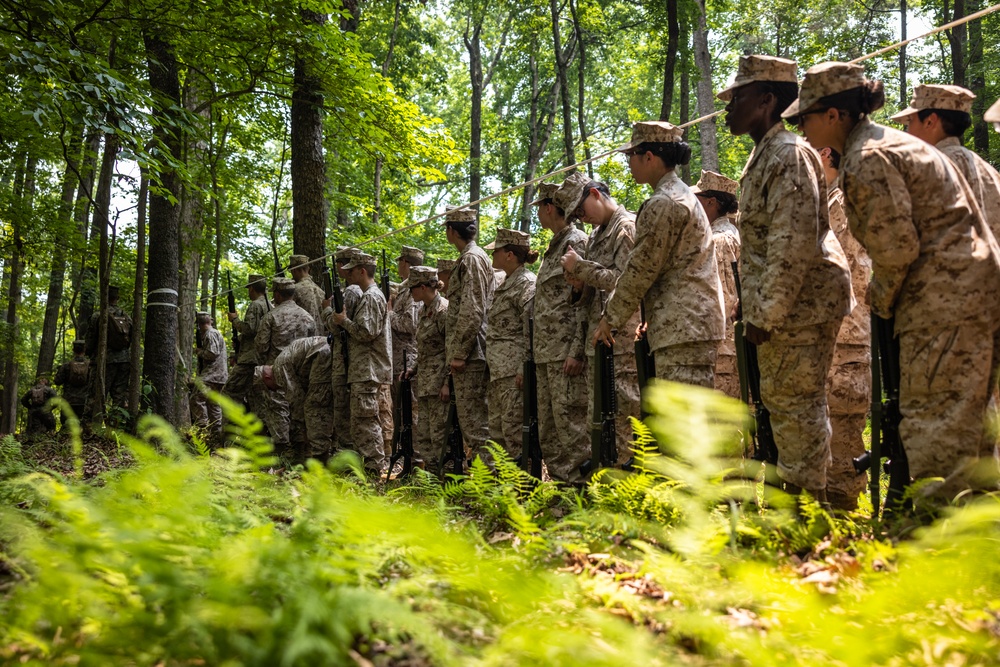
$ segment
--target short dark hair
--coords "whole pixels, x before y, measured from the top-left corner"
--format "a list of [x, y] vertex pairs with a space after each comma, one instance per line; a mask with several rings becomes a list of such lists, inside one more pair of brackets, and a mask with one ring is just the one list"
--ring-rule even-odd
[[799, 88], [796, 82], [760, 81], [755, 83], [759, 95], [770, 94], [775, 95], [776, 101], [775, 109], [772, 116], [771, 121], [775, 123], [781, 121], [781, 115], [798, 97]]
[[600, 181], [596, 181], [592, 180], [586, 186], [585, 190], [589, 196], [590, 189], [595, 189], [599, 191], [602, 195], [606, 197], [611, 197], [609, 187], [606, 183]]
[[[883, 107], [885, 103], [885, 93], [882, 81], [876, 80], [866, 80], [864, 85], [821, 98], [809, 111], [823, 111], [833, 108], [848, 114], [853, 121], [857, 121], [862, 116], [867, 116]], [[794, 121], [800, 121], [802, 117], [800, 116]]]
[[917, 115], [920, 121], [924, 121], [932, 114], [936, 114], [940, 120], [942, 129], [948, 136], [962, 138], [965, 133], [972, 125], [972, 119], [970, 113], [960, 111], [940, 109], [923, 109], [917, 111]]
[[450, 221], [446, 224], [455, 231], [463, 242], [467, 242], [471, 241], [476, 237], [477, 229], [476, 223], [472, 222], [466, 222]]
[[294, 285], [289, 287], [278, 287], [274, 289], [275, 292], [281, 295], [286, 298], [293, 298], [295, 294], [295, 289]]
[[376, 269], [376, 267], [372, 265], [361, 265], [365, 272], [369, 278], [374, 278]]
[[713, 190], [705, 190], [698, 193], [705, 197], [713, 198], [718, 202], [720, 210], [719, 211], [720, 215], [729, 215], [738, 212], [738, 200], [735, 195], [723, 191]]
[[631, 152], [637, 154], [651, 153], [660, 159], [668, 169], [672, 169], [679, 165], [683, 166], [689, 163], [691, 156], [691, 150], [690, 146], [687, 142], [682, 141], [678, 142], [644, 142], [635, 147]]

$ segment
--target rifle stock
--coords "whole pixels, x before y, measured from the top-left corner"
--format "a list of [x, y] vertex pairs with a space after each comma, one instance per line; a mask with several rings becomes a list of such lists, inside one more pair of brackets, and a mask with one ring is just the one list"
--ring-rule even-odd
[[585, 474], [603, 467], [611, 467], [616, 465], [618, 456], [615, 422], [617, 406], [613, 347], [599, 341], [595, 349], [593, 376], [594, 388], [594, 400], [592, 408], [591, 437], [591, 460], [581, 467], [581, 473]]
[[522, 436], [522, 452], [521, 459], [522, 467], [534, 477], [540, 480], [542, 476], [542, 462], [543, 454], [540, 446], [538, 424], [537, 381], [536, 367], [533, 355], [533, 318], [529, 318], [529, 336], [528, 355], [523, 368], [523, 413]]
[[[338, 313], [344, 312], [344, 297], [339, 276], [336, 269], [326, 275], [332, 278], [332, 295], [334, 311]], [[344, 329], [340, 328], [339, 337], [344, 367], [346, 372], [348, 368], [349, 355], [348, 350], [348, 334]]]
[[404, 377], [399, 384], [398, 399], [400, 403], [400, 427], [397, 439], [397, 447], [390, 460], [389, 471], [390, 476], [399, 458], [403, 458], [403, 466], [400, 476], [404, 477], [410, 475], [412, 471], [412, 462], [414, 453], [412, 439], [412, 403], [411, 380], [405, 376], [405, 372], [408, 368], [408, 351], [404, 350], [403, 355]]
[[390, 299], [390, 275], [387, 263], [385, 250], [383, 248], [382, 253], [382, 270], [380, 276], [380, 286], [387, 304]]
[[[233, 291], [231, 280], [231, 271], [227, 269], [227, 279], [228, 293], [227, 297], [228, 305], [228, 312], [232, 313], [236, 312], [235, 295]], [[234, 325], [233, 327], [232, 334], [233, 348], [236, 358], [239, 359], [240, 347], [240, 342], [239, 335]]]
[[655, 359], [650, 348], [646, 329], [647, 325], [644, 301], [640, 301], [640, 328], [634, 343], [634, 350], [637, 367], [637, 378], [640, 391], [641, 405], [640, 418], [645, 419], [648, 415], [645, 406], [645, 399], [649, 382], [655, 378]]
[[450, 374], [448, 378], [449, 396], [449, 408], [447, 416], [445, 431], [445, 438], [439, 463], [440, 477], [444, 478], [447, 472], [447, 464], [452, 463], [452, 470], [455, 475], [464, 475], [465, 452], [463, 436], [457, 413], [457, 406], [453, 380]]

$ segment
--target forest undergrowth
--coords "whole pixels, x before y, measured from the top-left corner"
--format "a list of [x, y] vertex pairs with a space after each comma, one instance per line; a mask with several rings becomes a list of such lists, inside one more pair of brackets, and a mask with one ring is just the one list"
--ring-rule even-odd
[[[813, 503], [797, 507], [789, 498], [764, 497], [741, 462], [739, 432], [747, 426], [744, 407], [709, 391], [663, 384], [652, 391], [652, 415], [640, 429], [634, 472], [602, 470], [583, 491], [535, 482], [495, 447], [495, 473], [478, 460], [467, 477], [442, 483], [422, 471], [399, 483], [366, 480], [359, 460], [347, 455], [274, 474], [276, 460], [256, 418], [226, 404], [235, 446], [211, 453], [152, 416], [143, 420], [138, 438], [121, 435], [98, 455], [77, 433], [70, 464], [43, 464], [11, 436], [0, 441], [0, 655], [3, 664], [90, 665], [872, 665], [988, 665], [1000, 663], [1000, 501], [989, 495], [947, 510], [929, 527], [871, 520], [868, 511], [832, 516]], [[105, 458], [106, 472], [87, 474], [87, 460]]]

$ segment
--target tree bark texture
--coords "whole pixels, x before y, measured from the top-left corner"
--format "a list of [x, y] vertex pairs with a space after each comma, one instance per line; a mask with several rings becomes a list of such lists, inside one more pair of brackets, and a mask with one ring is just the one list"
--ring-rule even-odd
[[552, 20], [552, 32], [557, 79], [562, 107], [564, 150], [564, 165], [576, 163], [574, 144], [575, 144], [573, 126], [572, 101], [569, 90], [568, 79], [568, 67], [573, 55], [570, 49], [563, 50], [559, 23], [561, 11], [557, 0], [550, 0], [550, 9]]
[[677, 0], [666, 0], [667, 20], [667, 31], [668, 37], [665, 58], [661, 108], [660, 113], [660, 120], [669, 122], [672, 109], [676, 61], [680, 31]]
[[[699, 116], [704, 116], [714, 112], [715, 99], [712, 87], [712, 70], [711, 55], [708, 48], [708, 32], [705, 9], [705, 0], [698, 0], [698, 25], [693, 34], [693, 42], [695, 61], [699, 74], [696, 90], [697, 106]], [[701, 122], [698, 127], [701, 151], [701, 169], [719, 172], [717, 130], [716, 117]]]
[[[92, 359], [92, 384], [91, 389], [92, 419], [95, 424], [102, 423], [105, 415], [106, 376], [108, 306], [108, 290], [110, 278], [111, 250], [109, 239], [111, 194], [114, 169], [119, 149], [118, 136], [112, 133], [106, 133], [104, 137], [104, 149], [95, 197], [92, 231], [99, 239], [98, 260], [98, 301], [99, 307], [97, 349], [96, 354]], [[112, 124], [115, 120], [109, 116], [108, 123]]]
[[140, 412], [140, 404], [142, 384], [140, 370], [141, 363], [143, 319], [143, 298], [145, 283], [146, 217], [148, 193], [148, 174], [144, 168], [140, 173], [140, 182], [137, 205], [137, 229], [135, 274], [133, 288], [133, 333], [130, 344], [130, 371], [128, 397], [128, 403], [131, 417], [130, 424], [135, 428]]

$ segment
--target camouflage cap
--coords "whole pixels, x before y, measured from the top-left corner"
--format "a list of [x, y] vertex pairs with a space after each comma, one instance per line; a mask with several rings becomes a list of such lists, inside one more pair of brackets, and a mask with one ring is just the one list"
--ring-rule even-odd
[[758, 81], [798, 83], [796, 61], [782, 58], [760, 55], [749, 55], [740, 57], [737, 73], [733, 83], [717, 95], [719, 99], [727, 102], [731, 100], [733, 92], [738, 88]]
[[997, 100], [984, 114], [984, 119], [986, 122], [995, 124], [995, 129], [1000, 132], [1000, 100]]
[[402, 284], [407, 287], [412, 288], [417, 286], [430, 284], [435, 285], [438, 281], [438, 269], [429, 266], [419, 265], [410, 267], [409, 279]]
[[341, 263], [350, 261], [357, 253], [362, 252], [358, 249], [353, 247], [342, 247], [344, 246], [338, 248], [335, 254], [335, 262]]
[[469, 208], [461, 208], [449, 205], [445, 207], [446, 214], [442, 224], [446, 224], [454, 222], [467, 223], [475, 223], [477, 218], [476, 210]]
[[971, 113], [972, 105], [976, 95], [969, 90], [960, 86], [948, 85], [921, 84], [915, 87], [913, 96], [908, 107], [891, 116], [891, 120], [899, 121], [910, 115], [926, 109], [936, 109]]
[[348, 263], [342, 267], [346, 270], [349, 270], [359, 266], [376, 266], [377, 264], [375, 257], [364, 252], [358, 251], [352, 257]]
[[293, 279], [282, 277], [276, 277], [272, 279], [272, 289], [276, 291], [294, 289], [295, 285], [295, 281]]
[[568, 174], [566, 178], [555, 193], [553, 197], [553, 203], [564, 211], [565, 216], [569, 218], [573, 217], [574, 212], [586, 194], [586, 187], [590, 180], [588, 176], [582, 172], [575, 171]]
[[864, 86], [866, 81], [863, 67], [858, 64], [839, 62], [826, 62], [811, 67], [807, 70], [800, 89], [799, 96], [782, 114], [783, 118], [792, 119], [810, 110], [822, 99], [828, 96]]
[[307, 255], [298, 254], [289, 256], [289, 268], [295, 268], [309, 263], [310, 259]]
[[683, 130], [666, 121], [641, 121], [633, 124], [632, 133], [630, 141], [616, 150], [620, 152], [629, 151], [643, 143], [670, 143], [681, 142], [683, 135]]
[[85, 348], [86, 342], [85, 340], [81, 339], [78, 339], [74, 340], [72, 345], [74, 350], [81, 348], [79, 349]]
[[114, 285], [108, 286], [108, 297], [112, 299], [118, 298], [120, 292], [120, 288]]
[[537, 196], [535, 200], [530, 203], [530, 205], [535, 206], [540, 205], [548, 200], [552, 200], [556, 191], [561, 187], [557, 184], [543, 182], [538, 184], [537, 189]]
[[205, 311], [198, 311], [196, 314], [196, 320], [199, 322], [211, 322], [213, 318], [209, 312]]
[[438, 259], [436, 264], [438, 272], [449, 272], [453, 271], [456, 267], [458, 263], [456, 259]]
[[709, 191], [713, 191], [724, 192], [735, 196], [738, 189], [738, 182], [728, 178], [721, 174], [710, 171], [702, 170], [701, 177], [695, 186], [691, 188], [692, 192], [697, 193]]
[[403, 245], [400, 254], [396, 259], [396, 261], [404, 260], [411, 265], [419, 265], [423, 262], [425, 255], [424, 251], [419, 248]]
[[489, 244], [489, 249], [502, 248], [508, 246], [517, 246], [530, 248], [530, 234], [513, 229], [499, 228], [495, 240]]
[[251, 273], [248, 276], [248, 284], [252, 284], [264, 281], [266, 280], [265, 276], [261, 274]]

